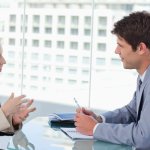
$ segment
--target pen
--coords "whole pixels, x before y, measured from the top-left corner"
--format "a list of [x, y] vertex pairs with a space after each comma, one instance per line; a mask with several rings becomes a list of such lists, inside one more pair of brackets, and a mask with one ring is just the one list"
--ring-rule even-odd
[[81, 108], [78, 102], [74, 96], [74, 100], [78, 108]]

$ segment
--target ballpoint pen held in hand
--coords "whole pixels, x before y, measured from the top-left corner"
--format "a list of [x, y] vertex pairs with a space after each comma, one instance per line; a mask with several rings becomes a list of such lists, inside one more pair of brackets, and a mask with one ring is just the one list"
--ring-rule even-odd
[[78, 102], [74, 96], [74, 100], [78, 108], [81, 108]]

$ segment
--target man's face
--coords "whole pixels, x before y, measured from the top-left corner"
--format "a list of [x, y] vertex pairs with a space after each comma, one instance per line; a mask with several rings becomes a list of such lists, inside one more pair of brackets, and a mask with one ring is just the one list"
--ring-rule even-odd
[[123, 63], [124, 68], [127, 69], [138, 69], [138, 68], [140, 64], [140, 58], [137, 51], [133, 51], [133, 50], [130, 44], [127, 43], [123, 38], [119, 37], [117, 37], [117, 46], [115, 50], [115, 53], [119, 55], [121, 59], [121, 60]]
[[5, 63], [6, 65], [6, 62], [2, 54], [2, 47], [0, 45], [0, 73], [2, 70], [2, 68]]

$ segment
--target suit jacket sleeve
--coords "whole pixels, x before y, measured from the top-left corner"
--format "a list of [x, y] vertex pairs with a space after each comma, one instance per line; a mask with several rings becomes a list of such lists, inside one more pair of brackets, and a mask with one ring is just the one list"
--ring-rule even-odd
[[136, 120], [136, 113], [137, 115], [136, 106], [136, 92], [135, 92], [132, 100], [129, 104], [119, 109], [117, 109], [114, 111], [109, 111], [103, 114], [102, 114], [105, 118], [105, 122], [110, 123], [121, 123], [125, 124], [124, 123], [126, 124], [132, 122]]
[[149, 118], [150, 110], [150, 83], [145, 90], [144, 93], [144, 101], [143, 108], [141, 112], [140, 119], [137, 121], [135, 121], [137, 117], [136, 110], [136, 98], [135, 93], [131, 102], [126, 106], [120, 109], [116, 110], [112, 112], [109, 112], [105, 114], [103, 114], [105, 117], [107, 122], [98, 124], [97, 128], [95, 130], [94, 135], [93, 135], [95, 139], [97, 139], [114, 143], [120, 144], [124, 144], [131, 145], [137, 148], [137, 149], [148, 150], [150, 149], [150, 141], [149, 143], [150, 135], [150, 116]]
[[17, 126], [17, 128], [13, 126], [12, 121], [12, 116], [10, 115], [7, 119], [6, 117], [0, 107], [0, 121], [1, 119], [0, 124], [0, 131], [7, 132], [14, 132], [22, 128], [22, 122], [21, 124]]
[[10, 124], [8, 120], [8, 118], [6, 118], [6, 117], [0, 107], [0, 121], [1, 119], [0, 124], [0, 131], [2, 131], [8, 128], [10, 128]]

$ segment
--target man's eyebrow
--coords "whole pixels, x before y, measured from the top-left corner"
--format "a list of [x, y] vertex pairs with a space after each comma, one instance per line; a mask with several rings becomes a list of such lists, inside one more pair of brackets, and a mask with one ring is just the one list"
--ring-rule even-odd
[[117, 43], [117, 44], [117, 45], [121, 46], [123, 45], [118, 42]]

